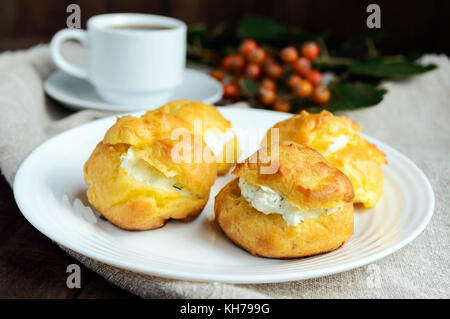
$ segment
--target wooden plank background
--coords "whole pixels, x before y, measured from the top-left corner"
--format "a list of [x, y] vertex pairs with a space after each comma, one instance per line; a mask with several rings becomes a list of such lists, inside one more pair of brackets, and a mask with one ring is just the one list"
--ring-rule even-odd
[[368, 3], [377, 3], [381, 6], [383, 47], [387, 50], [400, 52], [409, 49], [421, 49], [428, 52], [449, 52], [450, 43], [445, 32], [450, 10], [450, 1], [438, 0], [416, 1], [364, 1], [277, 0], [123, 0], [1, 0], [0, 5], [0, 49], [7, 49], [9, 43], [21, 47], [21, 39], [28, 44], [32, 38], [35, 42], [48, 41], [57, 30], [65, 27], [67, 4], [76, 3], [81, 7], [83, 27], [88, 18], [97, 14], [115, 12], [137, 12], [167, 15], [182, 19], [188, 24], [203, 23], [212, 26], [223, 23], [232, 27], [245, 15], [256, 14], [273, 18], [286, 24], [299, 26], [310, 31], [329, 31], [339, 39], [347, 39], [371, 31], [366, 28], [365, 22], [367, 15], [365, 11]]

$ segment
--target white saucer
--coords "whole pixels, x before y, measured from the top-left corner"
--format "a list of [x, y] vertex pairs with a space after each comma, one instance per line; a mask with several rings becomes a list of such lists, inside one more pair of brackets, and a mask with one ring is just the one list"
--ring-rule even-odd
[[[44, 86], [45, 91], [49, 96], [62, 103], [73, 110], [92, 109], [119, 112], [124, 112], [135, 111], [144, 109], [147, 110], [161, 106], [153, 104], [150, 100], [148, 105], [143, 108], [142, 106], [124, 105], [114, 105], [101, 99], [92, 85], [85, 80], [74, 77], [61, 71], [56, 71], [46, 79]], [[170, 100], [183, 99], [188, 99], [213, 104], [221, 99], [223, 92], [221, 84], [213, 78], [201, 72], [190, 69], [186, 69], [183, 82], [175, 91]]]

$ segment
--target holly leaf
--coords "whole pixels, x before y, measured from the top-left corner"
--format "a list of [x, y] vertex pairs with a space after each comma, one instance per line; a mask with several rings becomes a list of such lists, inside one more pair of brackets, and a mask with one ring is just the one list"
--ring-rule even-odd
[[351, 74], [369, 76], [379, 78], [385, 78], [397, 80], [398, 79], [403, 79], [410, 76], [419, 74], [435, 69], [436, 65], [432, 64], [424, 65], [419, 65], [407, 60], [392, 62], [387, 62], [380, 60], [370, 60], [372, 61], [356, 63], [350, 65], [348, 70]]

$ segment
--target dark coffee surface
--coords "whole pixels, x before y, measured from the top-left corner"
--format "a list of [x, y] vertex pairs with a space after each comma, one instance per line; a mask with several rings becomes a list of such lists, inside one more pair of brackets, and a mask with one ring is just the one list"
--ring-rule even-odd
[[143, 31], [162, 30], [166, 30], [171, 29], [171, 27], [160, 25], [151, 25], [137, 24], [135, 25], [124, 25], [110, 26], [109, 29], [118, 30], [130, 30]]

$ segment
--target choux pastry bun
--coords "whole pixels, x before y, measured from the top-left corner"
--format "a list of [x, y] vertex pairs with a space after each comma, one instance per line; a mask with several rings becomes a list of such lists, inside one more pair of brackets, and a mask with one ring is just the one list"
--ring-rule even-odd
[[[210, 190], [216, 178], [217, 168], [214, 154], [204, 143], [201, 138], [194, 138], [190, 125], [176, 116], [159, 111], [150, 111], [140, 117], [126, 116], [118, 118], [116, 122], [106, 133], [103, 139], [97, 146], [84, 166], [84, 177], [88, 187], [87, 195], [89, 201], [105, 218], [118, 227], [129, 230], [146, 230], [162, 227], [168, 219], [191, 220], [200, 214], [207, 202]], [[209, 156], [209, 160], [194, 161], [187, 150], [196, 149]], [[179, 134], [173, 135], [176, 128]]]
[[200, 130], [199, 134], [202, 134], [205, 142], [217, 157], [218, 169], [218, 175], [225, 175], [237, 161], [240, 155], [240, 151], [236, 135], [231, 126], [230, 122], [224, 118], [222, 114], [214, 106], [200, 102], [185, 100], [176, 100], [168, 103], [159, 108], [163, 112], [178, 116], [190, 124], [196, 129]]
[[[272, 147], [267, 151], [261, 149], [242, 163], [238, 163], [232, 173], [238, 177], [225, 186], [215, 198], [215, 218], [222, 231], [236, 244], [254, 255], [276, 258], [293, 258], [318, 254], [331, 251], [343, 245], [353, 234], [353, 191], [351, 183], [347, 177], [337, 169], [329, 166], [324, 158], [316, 150], [294, 142], [281, 141], [277, 151]], [[269, 166], [273, 168], [271, 174], [263, 171]]]
[[[370, 143], [357, 133], [362, 129], [359, 125], [348, 118], [344, 116], [335, 116], [331, 113], [325, 110], [317, 114], [311, 114], [304, 111], [288, 119], [276, 124], [273, 128], [278, 128], [279, 140], [293, 141], [310, 147], [316, 150], [324, 156], [330, 165], [337, 168], [347, 175], [352, 183], [355, 194], [354, 203], [362, 203], [366, 208], [374, 207], [382, 195], [384, 178], [381, 166], [386, 163], [385, 154], [378, 149], [375, 145]], [[267, 135], [270, 144], [271, 136], [270, 129]], [[263, 139], [263, 145], [267, 142]]]

